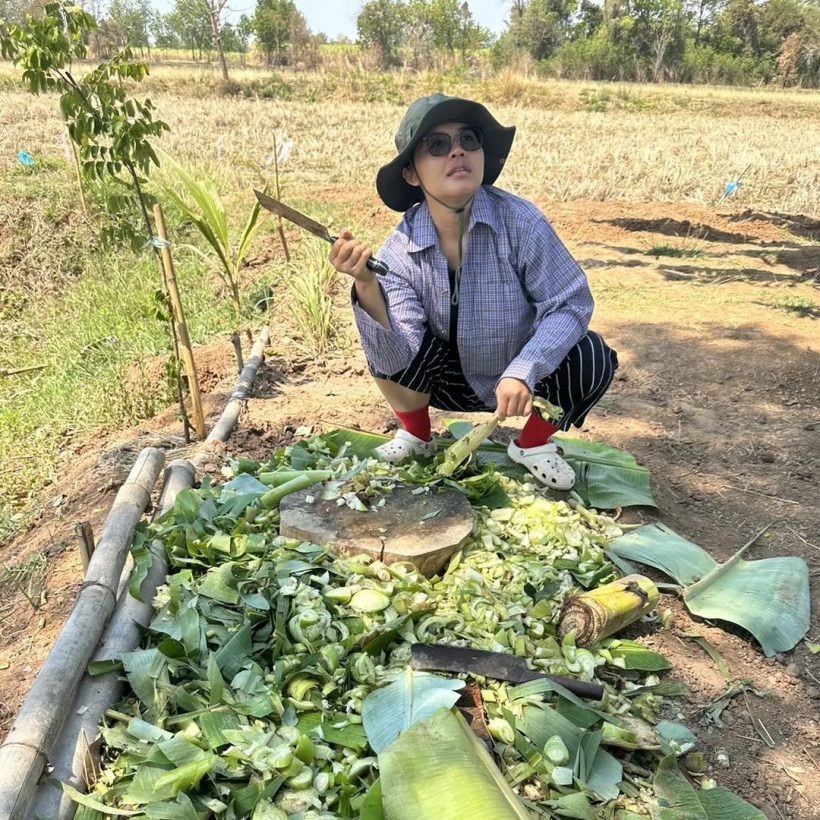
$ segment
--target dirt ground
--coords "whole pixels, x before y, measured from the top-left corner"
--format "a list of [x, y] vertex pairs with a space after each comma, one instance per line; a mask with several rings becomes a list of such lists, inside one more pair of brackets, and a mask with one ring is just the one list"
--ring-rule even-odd
[[[628, 520], [661, 520], [723, 561], [768, 523], [771, 527], [746, 557], [800, 556], [807, 562], [812, 578], [813, 617], [808, 639], [819, 641], [820, 509], [820, 222], [803, 216], [707, 210], [688, 205], [581, 202], [540, 204], [588, 274], [597, 304], [593, 325], [619, 352], [621, 367], [615, 383], [579, 435], [627, 449], [650, 469], [658, 510], [628, 511]], [[667, 656], [674, 667], [668, 678], [686, 682], [692, 696], [678, 702], [681, 716], [697, 731], [713, 777], [775, 818], [820, 818], [820, 659], [801, 644], [790, 654], [766, 660], [749, 635], [691, 619], [676, 598], [664, 594], [660, 608], [674, 611], [672, 629], [643, 629], [643, 640]], [[89, 520], [98, 534], [117, 489], [141, 447], [153, 443], [176, 452], [181, 443], [179, 426], [172, 409], [136, 429], [93, 439], [63, 454], [63, 482], [47, 494], [42, 515], [33, 528], [0, 549], [0, 559], [8, 568], [29, 562], [30, 572], [17, 583], [7, 580], [0, 591], [0, 735], [2, 739], [68, 613], [82, 578], [74, 528], [78, 521]], [[355, 341], [318, 361], [283, 334], [280, 312], [271, 322], [275, 337], [240, 426], [226, 448], [232, 454], [263, 455], [292, 440], [298, 427], [311, 426], [314, 432], [343, 425], [376, 431], [392, 429], [392, 418], [365, 375], [364, 360]], [[205, 411], [213, 421], [229, 396], [236, 373], [227, 338], [201, 349], [197, 363], [208, 386]], [[727, 688], [712, 659], [679, 632], [704, 635], [726, 659], [734, 679], [750, 681], [760, 694], [735, 697], [724, 713], [722, 729], [703, 723], [704, 708]], [[728, 767], [719, 766], [719, 750], [728, 754]], [[339, 290], [339, 315], [349, 319]]]

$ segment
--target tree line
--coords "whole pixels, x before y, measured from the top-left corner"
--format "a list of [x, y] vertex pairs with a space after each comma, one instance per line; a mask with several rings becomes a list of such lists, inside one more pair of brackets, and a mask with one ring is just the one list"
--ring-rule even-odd
[[[778, 83], [784, 86], [820, 88], [820, 0], [512, 0], [505, 30], [497, 36], [478, 24], [465, 0], [364, 0], [357, 15], [357, 46], [376, 56], [381, 66], [421, 70], [432, 65], [434, 59], [446, 54], [455, 65], [476, 66], [488, 60], [493, 69], [527, 64], [546, 77], [621, 81], [750, 84]], [[187, 50], [194, 60], [216, 51], [226, 80], [230, 74], [225, 53], [245, 55], [254, 50], [270, 66], [319, 64], [325, 36], [313, 34], [294, 0], [257, 0], [254, 13], [227, 20], [227, 0], [175, 0], [169, 13], [159, 13], [148, 0], [89, 0], [84, 4], [99, 23], [90, 49], [100, 58], [108, 58], [125, 44], [149, 54], [152, 48]], [[42, 8], [43, 0], [0, 0], [0, 20], [18, 21]]]

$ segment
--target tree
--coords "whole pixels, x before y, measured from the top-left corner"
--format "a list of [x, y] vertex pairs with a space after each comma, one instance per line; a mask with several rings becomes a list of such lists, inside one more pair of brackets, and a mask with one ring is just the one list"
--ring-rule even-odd
[[601, 6], [591, 0], [581, 0], [580, 6], [571, 32], [571, 39], [584, 39], [592, 37], [598, 31], [602, 24], [603, 20], [603, 14]]
[[47, 0], [0, 0], [0, 20], [11, 23], [22, 25], [29, 16], [37, 17], [42, 16]]
[[688, 11], [689, 16], [695, 21], [695, 28], [694, 47], [700, 46], [704, 38], [704, 31], [708, 32], [713, 25], [719, 8], [722, 4], [723, 0], [692, 0], [692, 4]]
[[202, 0], [175, 0], [174, 9], [166, 18], [170, 30], [178, 37], [180, 42], [190, 49], [192, 59], [196, 59], [195, 51], [198, 51], [201, 59], [203, 50], [210, 47], [212, 33], [210, 24], [202, 4]]
[[758, 56], [760, 52], [759, 19], [759, 9], [755, 4], [754, 0], [728, 0], [726, 7], [718, 19], [716, 26], [716, 38], [715, 43], [718, 50], [736, 56]]
[[435, 48], [446, 51], [451, 54], [455, 51], [460, 28], [461, 6], [459, 0], [430, 0], [430, 18], [432, 25], [433, 44]]
[[408, 21], [407, 6], [400, 0], [369, 0], [362, 7], [357, 19], [357, 26], [359, 42], [366, 47], [377, 48], [383, 66], [395, 65], [398, 61], [398, 50], [403, 45], [407, 32]]
[[[771, 55], [779, 54], [786, 43], [793, 35], [803, 33], [806, 28], [806, 22], [803, 5], [796, 0], [769, 0], [759, 8], [759, 42], [761, 53]], [[792, 39], [792, 50], [797, 40]]]
[[[432, 61], [434, 46], [434, 26], [432, 6], [429, 0], [410, 0], [403, 9], [404, 19], [403, 35], [400, 43], [396, 47], [396, 54], [399, 47], [404, 47], [409, 57], [411, 68], [419, 70], [430, 65]], [[377, 45], [383, 65], [389, 65], [391, 60], [385, 58], [383, 49]]]
[[294, 40], [304, 36], [308, 32], [306, 20], [292, 0], [257, 0], [254, 22], [254, 29], [257, 40], [265, 51], [267, 64], [279, 64], [287, 63], [288, 52]]
[[418, 12], [419, 7], [425, 7], [428, 11], [424, 18], [429, 27], [433, 47], [453, 54], [457, 49], [461, 51], [462, 58], [466, 57], [467, 51], [484, 45], [489, 39], [489, 33], [478, 25], [474, 19], [468, 3], [461, 0], [416, 0], [408, 8], [410, 20], [422, 15]]
[[247, 53], [249, 48], [250, 40], [254, 30], [253, 25], [253, 19], [247, 15], [242, 14], [235, 28], [236, 38], [238, 46], [238, 51], [243, 54]]
[[176, 49], [186, 45], [181, 39], [178, 32], [174, 29], [169, 20], [170, 15], [156, 14], [151, 21], [149, 29], [152, 40], [155, 46], [159, 48]]
[[569, 37], [573, 17], [577, 10], [577, 0], [530, 0], [525, 4], [519, 1], [514, 5], [511, 19], [510, 32], [517, 47], [526, 50], [536, 61], [550, 57], [557, 47]]
[[462, 55], [462, 59], [466, 59], [467, 52], [485, 47], [491, 43], [493, 39], [492, 33], [487, 29], [478, 25], [474, 19], [468, 4], [465, 0], [461, 5], [459, 12], [458, 46]]
[[660, 82], [664, 77], [664, 66], [670, 51], [679, 57], [683, 47], [685, 14], [682, 0], [632, 0], [629, 7], [631, 19], [630, 33], [637, 72], [642, 75], [644, 64], [648, 68], [652, 82]]
[[227, 4], [227, 0], [202, 0], [211, 28], [212, 41], [217, 50], [220, 63], [223, 81], [227, 82], [229, 79], [229, 75], [223, 42], [223, 31], [224, 23], [223, 16]]
[[111, 0], [108, 6], [108, 13], [105, 22], [107, 26], [109, 38], [116, 38], [119, 46], [130, 46], [142, 50], [148, 48], [150, 53], [149, 23], [153, 15], [153, 11], [148, 0]]

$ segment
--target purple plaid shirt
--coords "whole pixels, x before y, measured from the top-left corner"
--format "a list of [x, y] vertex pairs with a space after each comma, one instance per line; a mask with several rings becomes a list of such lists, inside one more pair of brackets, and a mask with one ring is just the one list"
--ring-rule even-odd
[[[512, 377], [523, 380], [533, 391], [536, 383], [552, 373], [586, 333], [594, 303], [584, 273], [536, 205], [492, 186], [484, 186], [478, 190], [472, 206], [460, 287], [457, 345], [465, 378], [481, 400], [490, 408], [496, 407], [495, 388], [501, 378]], [[371, 318], [353, 299], [354, 314], [366, 358], [379, 373], [395, 374], [409, 366], [419, 351], [427, 326], [436, 337], [449, 341], [450, 296], [448, 266], [426, 204], [411, 209], [377, 254], [391, 269], [381, 281], [391, 327], [390, 331]]]

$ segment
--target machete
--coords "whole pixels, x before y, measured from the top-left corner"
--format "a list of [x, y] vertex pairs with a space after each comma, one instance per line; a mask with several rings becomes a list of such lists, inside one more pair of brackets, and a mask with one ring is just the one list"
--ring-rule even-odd
[[410, 663], [413, 669], [431, 671], [468, 672], [490, 678], [518, 683], [523, 683], [536, 680], [546, 680], [561, 686], [577, 696], [597, 701], [604, 697], [604, 689], [602, 685], [559, 676], [546, 675], [528, 668], [524, 659], [508, 654], [450, 646], [421, 644], [417, 643], [412, 645]]
[[[302, 213], [258, 190], [254, 190], [257, 199], [264, 208], [308, 231], [331, 244], [335, 242], [338, 237], [331, 235], [325, 226]], [[385, 263], [372, 257], [366, 261], [366, 267], [379, 275], [386, 275], [390, 269]]]

